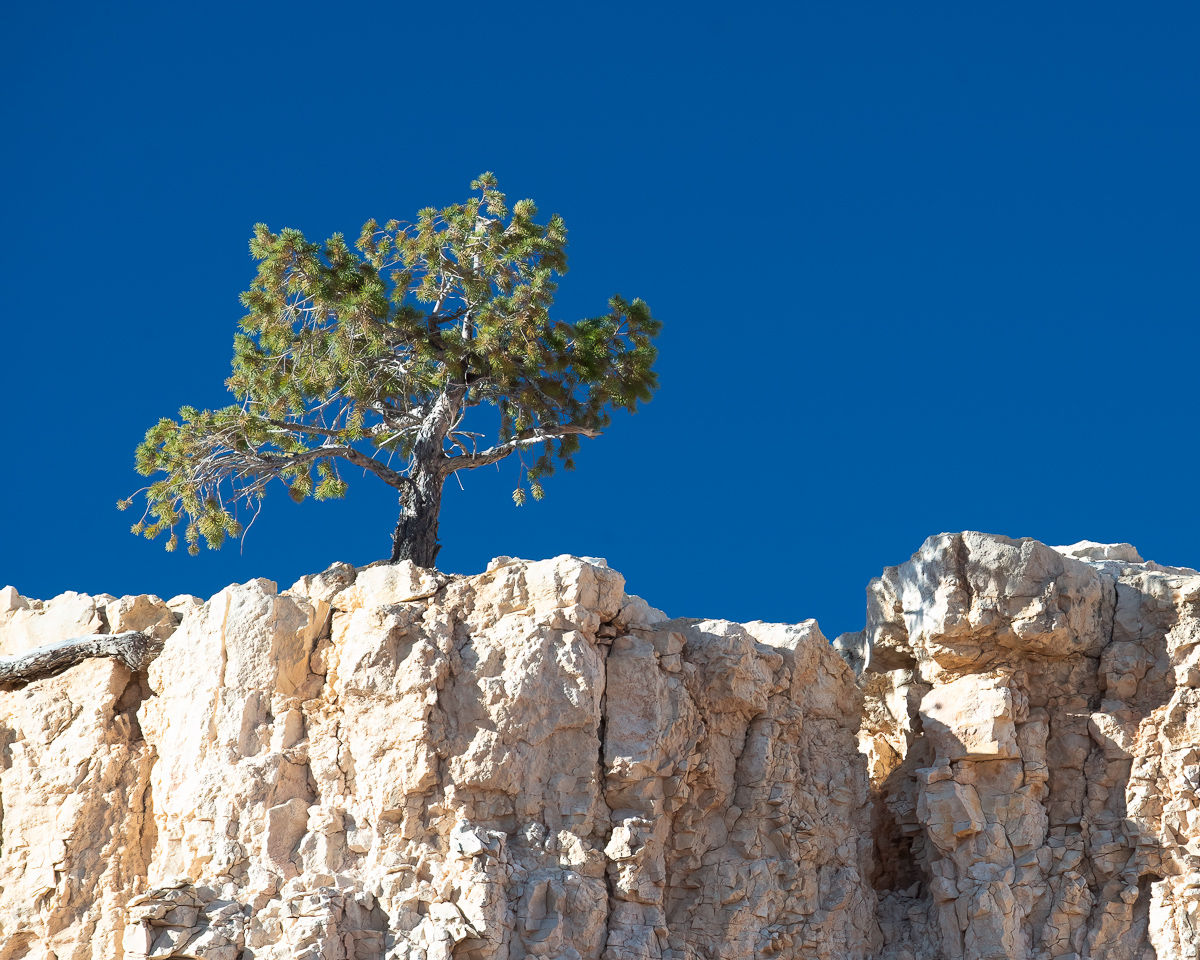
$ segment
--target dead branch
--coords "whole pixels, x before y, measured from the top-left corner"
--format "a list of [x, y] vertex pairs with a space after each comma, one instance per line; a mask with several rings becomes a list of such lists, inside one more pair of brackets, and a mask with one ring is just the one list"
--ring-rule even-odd
[[163, 649], [163, 641], [140, 631], [129, 631], [116, 634], [95, 634], [56, 641], [13, 656], [0, 657], [0, 684], [21, 684], [57, 674], [89, 658], [104, 657], [118, 659], [134, 672], [144, 671]]

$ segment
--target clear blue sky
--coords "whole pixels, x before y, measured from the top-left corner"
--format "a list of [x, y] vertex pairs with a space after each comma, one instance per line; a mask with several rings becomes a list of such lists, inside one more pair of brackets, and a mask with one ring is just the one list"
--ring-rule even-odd
[[1200, 564], [1197, 433], [1200, 7], [1185, 3], [921, 4], [293, 4], [14, 4], [0, 40], [3, 81], [3, 392], [7, 418], [0, 486], [4, 511], [0, 579], [37, 598], [67, 591], [209, 595], [228, 583], [262, 575], [286, 584], [337, 559], [361, 564], [385, 555], [396, 511], [392, 491], [370, 477], [353, 481], [345, 502], [294, 506], [280, 488], [245, 543], [194, 559], [132, 536], [113, 503], [139, 486], [131, 452], [147, 427], [185, 404], [221, 406], [241, 292], [254, 274], [246, 243], [256, 220], [320, 237], [463, 198], [474, 175], [494, 169], [509, 197], [530, 196], [568, 221], [571, 263], [559, 300], [564, 317], [596, 314], [613, 291], [646, 299], [664, 323], [656, 400], [583, 448], [577, 473], [552, 477], [544, 503], [513, 507], [514, 465], [447, 485], [440, 566], [475, 573], [494, 555], [605, 555], [636, 591], [674, 615], [793, 621], [815, 615], [829, 635], [861, 626], [866, 581], [940, 531], [970, 528], [1049, 541], [1126, 540], [1162, 563]]

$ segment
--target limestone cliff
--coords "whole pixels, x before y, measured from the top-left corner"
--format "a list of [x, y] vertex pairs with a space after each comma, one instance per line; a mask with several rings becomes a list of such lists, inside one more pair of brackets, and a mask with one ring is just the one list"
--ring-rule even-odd
[[1115, 960], [1195, 958], [1200, 944], [1200, 578], [1196, 571], [1144, 563], [1131, 546], [1089, 543], [1053, 549], [1035, 541], [965, 533], [931, 537], [908, 563], [888, 569], [868, 587], [868, 622], [865, 631], [836, 641], [861, 672], [866, 704], [860, 738], [871, 768], [876, 856], [872, 877], [879, 899], [883, 959], [946, 958], [1111, 958]]
[[500, 558], [478, 577], [452, 577], [406, 565], [334, 566], [281, 592], [265, 579], [226, 589], [211, 599], [63, 595], [45, 603], [0, 590], [0, 656], [73, 635], [140, 629], [166, 641], [145, 675], [112, 660], [92, 660], [21, 687], [0, 688], [0, 960], [376, 958], [502, 960], [810, 958], [1196, 958], [1200, 906], [1200, 574], [1143, 562], [1128, 545], [1058, 547], [970, 533], [931, 538], [911, 560], [869, 585], [867, 629], [827, 644], [813, 620], [794, 625], [670, 619], [632, 595], [603, 561], [565, 557], [536, 563]]
[[448, 579], [404, 564], [360, 569], [340, 564], [281, 593], [264, 580], [228, 588], [209, 600], [64, 596], [40, 605], [9, 590], [0, 596], [0, 653], [77, 633], [146, 628], [170, 635], [163, 653], [140, 678], [116, 661], [96, 660], [0, 695], [0, 960], [167, 957], [242, 958], [587, 958], [803, 956], [868, 957], [877, 935], [873, 892], [865, 880], [871, 857], [865, 766], [855, 744], [861, 698], [852, 672], [810, 621], [793, 626], [670, 619], [624, 591], [623, 578], [602, 562], [563, 557], [536, 564], [502, 558], [480, 576]]

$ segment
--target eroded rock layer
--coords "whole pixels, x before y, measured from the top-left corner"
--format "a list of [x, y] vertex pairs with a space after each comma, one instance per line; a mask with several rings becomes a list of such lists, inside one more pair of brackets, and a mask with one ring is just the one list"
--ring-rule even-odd
[[868, 624], [863, 632], [835, 641], [860, 673], [866, 701], [860, 738], [873, 782], [874, 883], [880, 899], [881, 957], [891, 960], [958, 958], [1111, 958], [1115, 960], [1195, 958], [1200, 946], [1200, 574], [1143, 562], [1131, 546], [1084, 543], [1053, 549], [1035, 541], [966, 533], [931, 537], [908, 563], [888, 569], [868, 587]]
[[113, 660], [93, 660], [20, 687], [0, 688], [0, 960], [140, 960], [144, 958], [490, 960], [821, 958], [825, 960], [1182, 960], [1200, 953], [1200, 573], [1143, 562], [1130, 545], [1048, 545], [967, 532], [935, 537], [868, 587], [867, 628], [827, 644], [813, 620], [796, 625], [670, 619], [633, 595], [602, 561], [564, 557], [536, 563], [499, 558], [479, 577], [452, 577], [406, 565], [333, 566], [281, 593], [265, 579], [230, 587], [210, 599], [64, 595], [43, 603], [0, 590], [0, 657], [74, 635], [140, 630], [166, 642], [144, 676]]
[[167, 639], [146, 676], [133, 676], [120, 662], [95, 660], [0, 695], [0, 960], [199, 957], [223, 960], [315, 958], [563, 958], [869, 957], [878, 947], [866, 765], [856, 748], [861, 698], [853, 673], [810, 621], [796, 625], [670, 619], [624, 591], [624, 579], [601, 562], [564, 557], [535, 564], [501, 558], [479, 577], [451, 578], [405, 565], [332, 568], [281, 593], [264, 580], [228, 588], [209, 600], [65, 596], [43, 603], [0, 591], [0, 654], [78, 634], [138, 628]]

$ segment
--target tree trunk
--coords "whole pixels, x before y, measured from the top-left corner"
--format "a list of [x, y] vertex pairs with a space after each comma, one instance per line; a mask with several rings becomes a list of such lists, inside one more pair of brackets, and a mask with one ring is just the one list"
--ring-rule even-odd
[[417, 475], [414, 479], [414, 485], [405, 487], [400, 498], [401, 512], [393, 534], [391, 563], [407, 559], [421, 567], [434, 568], [440, 547], [438, 540], [438, 526], [443, 482], [444, 478], [435, 474]]
[[14, 656], [0, 657], [0, 684], [21, 684], [56, 674], [91, 657], [107, 657], [119, 659], [133, 672], [144, 671], [163, 649], [163, 641], [138, 631], [129, 631], [117, 634], [97, 634], [56, 641]]
[[434, 568], [440, 545], [438, 541], [438, 522], [447, 460], [444, 449], [446, 435], [459, 413], [467, 388], [461, 384], [449, 384], [438, 398], [423, 421], [412, 449], [412, 468], [407, 483], [401, 490], [401, 513], [393, 535], [392, 562], [408, 559], [422, 567]]

